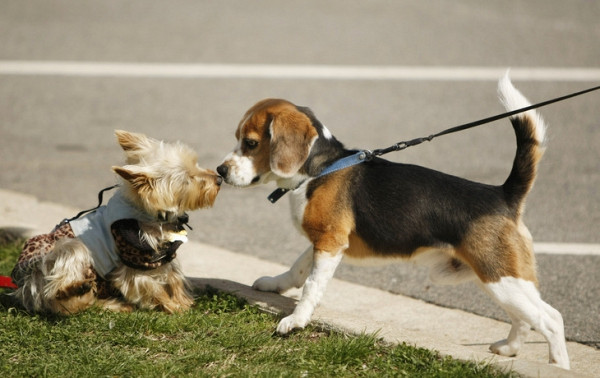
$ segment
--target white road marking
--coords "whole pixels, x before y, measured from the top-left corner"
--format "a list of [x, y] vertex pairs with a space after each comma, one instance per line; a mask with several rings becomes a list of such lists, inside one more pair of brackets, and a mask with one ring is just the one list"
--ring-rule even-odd
[[[457, 67], [433, 66], [429, 67], [409, 66], [345, 66], [323, 65], [277, 65], [255, 64], [199, 64], [153, 63], [91, 62], [59, 61], [0, 61], [0, 75], [80, 76], [89, 77], [156, 77], [179, 78], [239, 78], [262, 79], [308, 79], [361, 80], [482, 81], [495, 81], [507, 71], [505, 67]], [[510, 70], [512, 80], [535, 81], [600, 81], [600, 68], [533, 68], [517, 67]], [[534, 250], [538, 254], [588, 255], [600, 256], [600, 244], [548, 243], [534, 243]]]
[[[428, 66], [363, 66], [341, 65], [296, 65], [238, 64], [131, 63], [119, 62], [36, 61], [35, 61], [0, 61], [0, 75], [36, 75], [106, 77], [155, 77], [178, 78], [239, 78], [262, 79], [306, 79], [329, 80], [373, 80], [438, 81], [497, 81], [504, 73], [508, 67]], [[510, 70], [512, 80], [533, 81], [600, 81], [600, 68], [559, 67], [553, 68], [529, 67], [515, 67]]]
[[534, 250], [536, 254], [570, 255], [580, 255], [582, 256], [587, 255], [600, 256], [600, 244], [574, 243], [534, 243]]

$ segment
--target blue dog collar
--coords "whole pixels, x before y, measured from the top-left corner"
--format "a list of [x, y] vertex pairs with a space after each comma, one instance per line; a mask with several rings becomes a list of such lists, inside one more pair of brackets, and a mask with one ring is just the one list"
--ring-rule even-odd
[[[371, 152], [367, 150], [363, 150], [354, 154], [338, 160], [326, 168], [318, 175], [314, 178], [318, 178], [332, 173], [352, 166], [357, 165], [366, 161], [371, 157]], [[276, 202], [284, 195], [289, 191], [294, 189], [278, 188], [270, 194], [267, 198], [272, 203]], [[299, 184], [301, 185], [304, 181]]]

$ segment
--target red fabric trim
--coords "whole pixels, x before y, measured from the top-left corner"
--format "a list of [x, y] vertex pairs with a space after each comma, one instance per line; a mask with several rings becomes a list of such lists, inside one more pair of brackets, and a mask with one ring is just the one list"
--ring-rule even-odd
[[13, 283], [11, 278], [7, 276], [0, 276], [0, 288], [4, 288], [17, 289], [17, 286]]

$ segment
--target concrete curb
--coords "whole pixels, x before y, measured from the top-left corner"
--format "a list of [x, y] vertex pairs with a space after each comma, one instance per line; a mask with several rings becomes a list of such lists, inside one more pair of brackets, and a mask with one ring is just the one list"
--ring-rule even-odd
[[[350, 333], [375, 332], [386, 341], [394, 343], [403, 342], [420, 347], [434, 350], [457, 359], [489, 362], [503, 369], [510, 369], [528, 377], [568, 377], [595, 376], [600, 367], [600, 351], [571, 341], [567, 345], [571, 361], [571, 372], [547, 364], [548, 353], [546, 341], [537, 333], [532, 332], [520, 355], [516, 358], [498, 356], [488, 352], [488, 345], [507, 336], [510, 328], [509, 324], [458, 310], [444, 308], [415, 299], [335, 279], [330, 284], [312, 321]], [[285, 314], [291, 313], [301, 292], [298, 288], [283, 295], [257, 292], [249, 287], [259, 276], [279, 274], [288, 268], [282, 265], [197, 242], [189, 242], [180, 248], [178, 255], [185, 272], [197, 286], [208, 285], [240, 296], [270, 312]], [[0, 228], [26, 228], [30, 234], [46, 233], [63, 218], [71, 216], [77, 212], [71, 208], [50, 203], [40, 202], [34, 197], [0, 189]]]

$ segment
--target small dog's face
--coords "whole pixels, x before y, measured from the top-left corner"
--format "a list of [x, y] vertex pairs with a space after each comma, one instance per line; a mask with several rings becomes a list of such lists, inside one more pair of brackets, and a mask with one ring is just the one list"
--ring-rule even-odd
[[116, 131], [118, 141], [125, 152], [127, 165], [112, 168], [124, 181], [124, 191], [129, 198], [147, 213], [163, 221], [171, 222], [175, 221], [187, 211], [212, 206], [219, 191], [222, 179], [216, 172], [206, 169], [200, 168], [197, 163], [197, 154], [189, 147], [179, 142], [169, 143], [158, 141], [140, 134], [123, 131]]
[[294, 176], [301, 168], [308, 157], [312, 145], [319, 135], [307, 115], [297, 109], [295, 105], [284, 100], [276, 99], [267, 99], [259, 102], [247, 111], [238, 126], [235, 135], [238, 142], [233, 151], [226, 156], [223, 162], [217, 169], [228, 184], [242, 187], [275, 179], [285, 179]]

